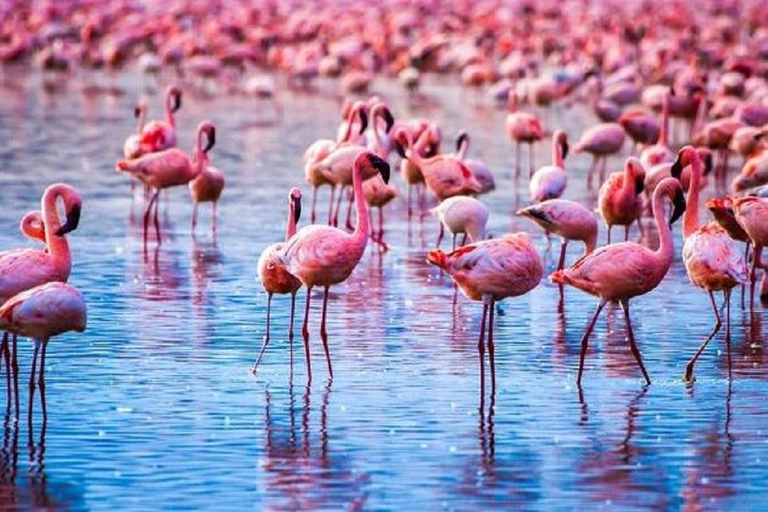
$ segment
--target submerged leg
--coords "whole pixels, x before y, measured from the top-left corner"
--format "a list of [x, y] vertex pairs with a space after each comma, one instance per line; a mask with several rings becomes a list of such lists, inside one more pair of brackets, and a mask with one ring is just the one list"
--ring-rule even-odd
[[630, 318], [629, 305], [629, 300], [624, 300], [620, 302], [624, 313], [627, 333], [631, 351], [637, 362], [645, 379], [647, 384], [651, 383], [650, 379], [642, 360], [640, 352], [636, 344]]
[[331, 186], [331, 191], [329, 203], [328, 220], [328, 225], [334, 225], [333, 221], [334, 201], [336, 189], [335, 186]]
[[726, 330], [725, 337], [727, 356], [728, 372], [728, 376], [729, 382], [732, 378], [732, 369], [731, 350], [730, 321], [730, 307], [731, 289], [725, 289], [724, 292], [726, 307]]
[[296, 292], [291, 293], [291, 304], [289, 326], [288, 334], [289, 342], [289, 360], [291, 375], [293, 370], [293, 352], [294, 330], [295, 307], [296, 301]]
[[566, 239], [562, 239], [561, 244], [560, 258], [559, 259], [557, 270], [562, 270], [564, 267], [566, 255], [568, 241]]
[[267, 347], [270, 340], [270, 324], [271, 302], [273, 294], [269, 291], [267, 294], [267, 303], [266, 326], [266, 331], [261, 349], [260, 350], [255, 363], [251, 370], [251, 373], [256, 373], [259, 364]]
[[196, 200], [193, 205], [192, 222], [192, 231], [194, 232], [196, 229], [198, 217], [198, 203]]
[[40, 347], [40, 342], [36, 340], [34, 342], [34, 348], [30, 378], [29, 383], [29, 387], [31, 391], [35, 389], [35, 383], [36, 371], [38, 355]]
[[436, 248], [439, 248], [444, 235], [444, 226], [442, 222], [440, 222], [440, 229], [436, 244]]
[[696, 361], [709, 343], [717, 333], [721, 327], [721, 319], [715, 300], [713, 291], [708, 291], [712, 307], [716, 317], [716, 321], [715, 326], [712, 331], [702, 344], [688, 363], [687, 363], [683, 379], [685, 382], [693, 382], [693, 372]]
[[480, 384], [481, 402], [484, 395], [485, 383], [485, 368], [484, 364], [485, 350], [485, 328], [489, 305], [489, 301], [483, 301], [483, 310], [480, 329], [480, 334], [478, 343], [478, 347], [480, 370]]
[[328, 343], [328, 339], [326, 325], [327, 304], [329, 292], [329, 287], [326, 286], [324, 290], [320, 332], [327, 363], [329, 373], [331, 380], [333, 377], [333, 373]]
[[308, 285], [307, 289], [307, 293], [302, 331], [302, 336], [304, 345], [308, 382], [311, 382], [311, 364], [309, 342], [309, 328], [308, 323], [310, 307], [310, 303], [312, 287]]
[[493, 339], [493, 328], [495, 305], [495, 301], [491, 299], [489, 304], [488, 325], [488, 349], [491, 378], [491, 397], [495, 396], [496, 387], [495, 378], [495, 349]]
[[314, 224], [316, 220], [316, 207], [317, 197], [318, 187], [313, 187], [312, 198], [312, 203], [310, 219], [311, 224]]
[[589, 338], [593, 330], [600, 313], [606, 304], [606, 300], [601, 300], [597, 307], [589, 324], [582, 338], [581, 342], [580, 359], [579, 368], [577, 376], [577, 386], [581, 387], [581, 381], [586, 353], [587, 354]]

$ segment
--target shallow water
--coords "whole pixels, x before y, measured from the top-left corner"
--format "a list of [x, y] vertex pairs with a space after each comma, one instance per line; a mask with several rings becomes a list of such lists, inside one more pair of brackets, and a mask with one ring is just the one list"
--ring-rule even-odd
[[[734, 381], [729, 386], [723, 336], [718, 336], [698, 363], [696, 385], [688, 387], [680, 381], [684, 366], [714, 321], [706, 294], [689, 284], [678, 254], [668, 277], [656, 291], [632, 302], [633, 326], [654, 384], [645, 388], [626, 343], [621, 310], [608, 308], [598, 323], [588, 357], [583, 394], [575, 386], [580, 337], [596, 304], [593, 298], [568, 288], [564, 312], [557, 312], [557, 289], [545, 281], [529, 295], [502, 303], [496, 325], [498, 388], [492, 413], [479, 413], [477, 333], [482, 307], [461, 297], [453, 306], [453, 285], [423, 260], [438, 231], [433, 218], [408, 223], [402, 199], [388, 210], [386, 240], [392, 249], [383, 255], [371, 247], [348, 283], [333, 289], [328, 316], [335, 377], [329, 384], [318, 333], [320, 300], [314, 300], [311, 323], [314, 379], [307, 388], [300, 336], [296, 337], [294, 371], [291, 377], [287, 338], [288, 298], [273, 300], [273, 340], [257, 376], [248, 373], [263, 336], [266, 299], [254, 274], [259, 251], [283, 236], [288, 188], [303, 183], [301, 154], [310, 141], [335, 134], [339, 104], [334, 87], [323, 85], [318, 94], [282, 92], [283, 117], [275, 123], [272, 107], [246, 98], [186, 94], [179, 118], [181, 147], [190, 148], [196, 123], [208, 117], [219, 127], [213, 161], [227, 176], [217, 239], [210, 236], [207, 207], [196, 239], [190, 235], [191, 206], [186, 189], [173, 190], [162, 210], [164, 243], [143, 253], [140, 199], [131, 200], [127, 178], [113, 171], [125, 137], [133, 131], [132, 109], [139, 85], [123, 76], [129, 91], [124, 96], [84, 95], [80, 78], [71, 80], [65, 91], [46, 92], [36, 74], [21, 72], [4, 80], [0, 102], [0, 248], [25, 245], [16, 227], [23, 212], [38, 208], [44, 186], [60, 179], [76, 186], [85, 198], [81, 227], [69, 237], [75, 262], [70, 282], [85, 292], [90, 313], [87, 333], [63, 335], [50, 343], [46, 372], [47, 423], [42, 445], [39, 402], [30, 428], [25, 413], [18, 424], [5, 415], [0, 500], [26, 509], [33, 504], [72, 509], [139, 508], [406, 509], [423, 502], [428, 509], [507, 508], [579, 508], [587, 504], [608, 508], [757, 508], [766, 505], [768, 391], [762, 305], [752, 320], [736, 303], [732, 315]], [[396, 115], [427, 115], [439, 119], [448, 138], [465, 126], [474, 137], [469, 155], [486, 160], [496, 172], [498, 189], [484, 199], [492, 208], [490, 231], [530, 230], [551, 271], [558, 248], [547, 251], [545, 237], [528, 222], [509, 215], [528, 198], [525, 179], [516, 187], [512, 179], [513, 151], [503, 132], [504, 112], [482, 104], [482, 98], [449, 85], [428, 84], [429, 105], [413, 105], [397, 94], [390, 99]], [[583, 185], [588, 158], [576, 155], [567, 162], [571, 178], [567, 198], [595, 202]], [[591, 117], [576, 107], [554, 113], [574, 140]], [[21, 342], [22, 383], [28, 375], [32, 345]], [[151, 95], [150, 117], [157, 117], [162, 98]], [[547, 160], [548, 146], [540, 145], [537, 161]], [[21, 409], [27, 411], [27, 388], [22, 384]], [[571, 262], [582, 250], [574, 245], [568, 252]], [[394, 88], [381, 82], [381, 93]]]

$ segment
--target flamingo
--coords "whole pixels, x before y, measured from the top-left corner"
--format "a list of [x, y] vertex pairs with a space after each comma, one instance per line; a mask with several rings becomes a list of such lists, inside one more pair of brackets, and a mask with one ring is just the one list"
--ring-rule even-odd
[[[78, 227], [82, 203], [81, 197], [77, 190], [67, 184], [57, 183], [48, 187], [42, 197], [42, 226], [44, 230], [46, 247], [42, 249], [22, 249], [0, 252], [0, 304], [5, 303], [14, 296], [33, 287], [53, 281], [67, 282], [71, 271], [71, 255], [65, 235]], [[34, 226], [40, 220], [35, 218], [37, 214], [33, 212], [22, 219], [22, 229], [27, 236], [39, 238], [39, 227]], [[60, 198], [63, 202], [65, 211], [66, 221], [62, 223], [57, 208], [57, 202]], [[2, 348], [7, 362], [8, 360], [7, 335], [3, 337]], [[14, 339], [13, 370], [17, 371], [15, 337]]]
[[734, 179], [731, 186], [735, 193], [741, 193], [753, 188], [768, 184], [768, 151], [763, 151], [752, 157], [747, 160], [739, 173]]
[[296, 234], [297, 226], [301, 212], [301, 191], [297, 188], [292, 188], [288, 195], [288, 202], [289, 208], [285, 238], [286, 241], [272, 244], [263, 251], [258, 261], [257, 268], [258, 276], [267, 294], [267, 309], [266, 332], [262, 346], [252, 370], [255, 373], [270, 340], [270, 323], [271, 301], [274, 294], [291, 294], [291, 310], [288, 334], [290, 346], [290, 364], [293, 368], [293, 331], [296, 295], [302, 284], [300, 280], [288, 272], [280, 260], [279, 255], [284, 248], [286, 243]]
[[177, 143], [177, 137], [176, 124], [174, 114], [180, 109], [182, 94], [180, 89], [175, 86], [170, 86], [166, 89], [165, 102], [166, 121], [160, 121], [154, 120], [145, 125], [141, 133], [141, 149], [143, 153], [148, 153], [164, 151], [176, 147]]
[[[363, 137], [367, 126], [367, 107], [364, 102], [358, 102], [344, 109], [345, 115], [343, 123], [340, 127], [336, 140], [324, 139], [317, 139], [305, 152], [303, 158], [305, 165], [305, 179], [313, 187], [312, 206], [310, 222], [315, 223], [316, 215], [317, 188], [328, 184], [331, 188], [331, 196], [329, 204], [328, 223], [335, 224], [333, 217], [333, 207], [336, 188], [336, 184], [328, 179], [319, 169], [319, 164], [325, 160], [331, 153], [345, 145], [353, 144], [352, 139], [356, 137], [357, 142]], [[354, 121], [355, 117], [359, 118], [359, 132], [354, 136]]]
[[38, 355], [40, 353], [40, 365], [38, 385], [41, 389], [44, 385], [44, 374], [46, 347], [50, 338], [70, 331], [83, 332], [86, 327], [86, 304], [82, 293], [74, 286], [61, 282], [49, 282], [34, 287], [15, 295], [0, 307], [0, 328], [15, 335], [25, 336], [34, 339], [34, 351], [29, 383], [30, 390], [34, 390]]
[[623, 128], [628, 136], [632, 139], [635, 150], [638, 145], [644, 146], [648, 146], [656, 143], [660, 136], [660, 127], [658, 121], [653, 115], [641, 108], [635, 108], [627, 111], [619, 117], [618, 122]]
[[768, 199], [762, 197], [748, 196], [733, 199], [733, 206], [735, 217], [739, 224], [748, 235], [753, 247], [753, 251], [751, 268], [749, 273], [750, 287], [750, 310], [753, 310], [754, 304], [754, 289], [757, 265], [761, 263], [761, 256], [762, 250], [768, 243]]
[[485, 364], [484, 360], [486, 324], [488, 335], [487, 344], [490, 366], [492, 396], [495, 392], [495, 365], [493, 337], [493, 320], [496, 302], [509, 297], [520, 296], [534, 289], [539, 283], [543, 274], [543, 264], [527, 233], [508, 234], [496, 239], [484, 240], [467, 245], [447, 254], [437, 248], [427, 255], [427, 261], [448, 273], [461, 289], [463, 294], [471, 300], [483, 302], [483, 309], [478, 346], [480, 365], [480, 387], [482, 396], [485, 388]]
[[[731, 198], [713, 198], [706, 201], [705, 205], [712, 214], [715, 220], [728, 234], [733, 240], [745, 243], [744, 262], [748, 261], [749, 252], [751, 244], [751, 240], [746, 232], [737, 221], [733, 206], [733, 202]], [[741, 283], [741, 300], [742, 310], [744, 307], [744, 298], [745, 284]], [[764, 273], [763, 284], [763, 289], [765, 289], [766, 276], [768, 273]]]
[[639, 158], [646, 170], [650, 170], [651, 168], [663, 163], [672, 163], [675, 159], [675, 155], [669, 147], [669, 91], [663, 92], [662, 109], [662, 119], [658, 139], [656, 143], [643, 149], [640, 154]]
[[495, 179], [489, 167], [482, 161], [475, 159], [470, 159], [466, 157], [470, 144], [470, 137], [467, 131], [462, 130], [457, 137], [456, 145], [457, 155], [470, 170], [482, 187], [479, 194], [484, 194], [490, 192], [495, 189]]
[[464, 241], [468, 235], [470, 241], [475, 242], [482, 240], [485, 236], [487, 222], [490, 213], [487, 207], [481, 202], [473, 197], [463, 196], [454, 196], [444, 200], [430, 211], [440, 220], [440, 231], [436, 245], [438, 249], [446, 229], [453, 234], [452, 250], [456, 249], [456, 235], [460, 233], [464, 234]]
[[408, 131], [400, 129], [395, 138], [395, 146], [401, 157], [410, 161], [421, 171], [428, 189], [441, 201], [449, 197], [459, 195], [476, 194], [483, 188], [467, 167], [456, 154], [442, 154], [427, 158], [422, 157], [416, 149], [412, 137]]
[[601, 123], [587, 130], [581, 137], [579, 141], [574, 147], [574, 153], [588, 152], [594, 157], [588, 173], [587, 185], [591, 189], [594, 173], [600, 164], [600, 182], [602, 183], [604, 179], [605, 169], [608, 156], [618, 153], [621, 149], [625, 140], [625, 134], [623, 128], [617, 123]]
[[386, 184], [389, 180], [390, 168], [387, 162], [369, 151], [364, 151], [357, 156], [353, 168], [353, 187], [357, 218], [357, 224], [352, 234], [331, 226], [312, 225], [303, 228], [291, 237], [280, 254], [279, 259], [290, 273], [299, 279], [307, 289], [307, 295], [302, 332], [306, 358], [308, 379], [311, 380], [311, 369], [309, 349], [309, 316], [311, 293], [314, 286], [321, 286], [324, 292], [320, 331], [330, 376], [333, 376], [326, 326], [327, 301], [330, 287], [344, 281], [349, 277], [364, 253], [370, 233], [370, 223], [362, 188], [363, 176], [379, 172]]
[[524, 143], [529, 145], [529, 177], [533, 174], [534, 168], [534, 144], [544, 138], [545, 133], [540, 121], [535, 115], [528, 113], [518, 111], [518, 103], [516, 91], [511, 90], [509, 94], [509, 112], [506, 118], [506, 129], [508, 137], [515, 143], [516, 155], [516, 162], [515, 177], [518, 178], [521, 170], [520, 161], [520, 145]]
[[528, 218], [544, 229], [547, 234], [553, 233], [561, 237], [561, 251], [557, 271], [564, 268], [567, 244], [571, 240], [584, 242], [585, 246], [585, 256], [594, 251], [596, 244], [598, 232], [597, 220], [591, 211], [579, 203], [563, 199], [551, 199], [530, 206], [517, 211], [517, 215]]
[[552, 141], [552, 165], [539, 168], [533, 175], [529, 185], [531, 197], [531, 202], [535, 203], [551, 199], [556, 199], [562, 196], [567, 184], [567, 176], [564, 166], [564, 160], [567, 156], [568, 152], [568, 145], [566, 133], [562, 130], [558, 130], [553, 134]]
[[681, 178], [683, 167], [691, 165], [691, 184], [689, 188], [683, 226], [684, 246], [682, 256], [689, 278], [693, 284], [707, 291], [716, 316], [716, 323], [713, 330], [687, 364], [684, 375], [684, 380], [690, 382], [693, 378], [694, 365], [705, 348], [718, 332], [721, 326], [720, 315], [714, 299], [714, 292], [722, 291], [725, 297], [726, 311], [726, 333], [725, 338], [728, 356], [729, 378], [731, 371], [730, 342], [730, 298], [732, 288], [746, 281], [747, 270], [742, 256], [728, 232], [717, 223], [713, 222], [700, 226], [698, 218], [698, 205], [701, 175], [701, 162], [697, 152], [692, 146], [685, 146], [680, 151], [671, 171], [672, 177]]
[[209, 164], [209, 155], [205, 152], [202, 157], [204, 159], [202, 170], [197, 177], [191, 180], [188, 185], [190, 194], [193, 202], [192, 229], [194, 233], [197, 223], [198, 204], [202, 202], [212, 202], [212, 230], [215, 234], [217, 230], [217, 204], [225, 185], [225, 179], [223, 173], [218, 169]]
[[[566, 270], [559, 270], [552, 274], [551, 279], [555, 283], [571, 285], [599, 298], [600, 302], [582, 338], [577, 384], [580, 387], [589, 339], [599, 315], [608, 301], [619, 302], [623, 309], [630, 348], [647, 383], [651, 383], [640, 353], [636, 345], [630, 318], [629, 303], [630, 299], [647, 293], [656, 288], [665, 276], [674, 258], [673, 242], [670, 227], [682, 214], [685, 209], [685, 201], [682, 188], [676, 179], [669, 178], [662, 181], [656, 189], [653, 196], [653, 210], [660, 237], [660, 247], [655, 251], [634, 242], [625, 242], [604, 246], [583, 257]], [[665, 197], [671, 199], [674, 207], [669, 224], [664, 222], [662, 201]]]
[[611, 244], [611, 230], [614, 225], [623, 225], [625, 229], [624, 240], [628, 239], [630, 225], [639, 219], [642, 212], [642, 198], [640, 194], [643, 192], [645, 175], [642, 165], [636, 157], [629, 157], [625, 162], [624, 173], [612, 173], [600, 188], [598, 196], [599, 211], [608, 227], [607, 243]]
[[[163, 151], [146, 154], [138, 159], [118, 161], [116, 166], [119, 171], [127, 172], [141, 181], [154, 192], [145, 210], [144, 219], [144, 239], [146, 244], [150, 212], [155, 206], [154, 219], [158, 244], [161, 240], [160, 236], [158, 214], [156, 204], [160, 191], [176, 186], [186, 185], [201, 174], [206, 161], [206, 154], [215, 145], [215, 126], [209, 121], [203, 121], [198, 126], [196, 134], [196, 143], [194, 157], [194, 161], [178, 148], [167, 149]], [[203, 148], [203, 135], [207, 136], [207, 143]]]
[[[410, 219], [412, 215], [411, 196], [412, 188], [417, 186], [418, 201], [420, 209], [423, 202], [424, 177], [419, 168], [408, 159], [403, 158], [400, 163], [400, 175], [407, 184], [407, 198], [408, 218]], [[414, 143], [414, 149], [420, 156], [425, 158], [431, 156], [435, 147], [439, 147], [441, 138], [439, 127], [433, 123], [419, 133]], [[396, 144], [393, 134], [401, 131], [397, 126], [398, 122], [390, 133], [393, 143]]]

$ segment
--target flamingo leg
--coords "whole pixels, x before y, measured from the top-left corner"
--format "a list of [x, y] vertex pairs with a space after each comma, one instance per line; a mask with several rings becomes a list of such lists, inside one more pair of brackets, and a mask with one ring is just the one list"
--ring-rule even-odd
[[383, 229], [384, 223], [384, 216], [383, 207], [380, 206], [379, 209], [378, 219], [379, 221], [379, 227], [378, 238], [380, 242], [383, 242], [384, 228]]
[[312, 203], [310, 219], [311, 224], [314, 224], [316, 220], [316, 209], [317, 197], [318, 187], [313, 187], [312, 198]]
[[602, 156], [600, 159], [601, 163], [600, 168], [600, 175], [599, 173], [600, 180], [600, 184], [604, 183], [607, 165], [607, 156]]
[[601, 300], [597, 307], [595, 312], [582, 338], [581, 343], [580, 359], [579, 368], [577, 376], [577, 386], [581, 388], [581, 381], [585, 359], [588, 347], [589, 338], [593, 330], [600, 313], [606, 304], [606, 300]]
[[339, 190], [339, 194], [336, 200], [335, 210], [334, 211], [332, 223], [333, 226], [338, 226], [338, 219], [342, 201], [343, 201], [344, 191], [346, 188], [343, 184]]
[[534, 172], [535, 160], [534, 147], [534, 143], [530, 141], [529, 146], [529, 179], [533, 176]]
[[304, 346], [308, 380], [308, 382], [311, 382], [311, 364], [309, 342], [309, 329], [308, 325], [309, 317], [311, 293], [312, 287], [307, 285], [307, 294], [303, 324], [302, 329], [302, 335]]
[[621, 305], [624, 312], [627, 333], [631, 351], [637, 362], [645, 379], [647, 384], [651, 383], [649, 376], [643, 363], [641, 355], [635, 341], [629, 310], [629, 300], [622, 300]]
[[757, 264], [761, 258], [762, 246], [755, 245], [753, 249], [752, 257], [752, 261], [750, 273], [749, 277], [750, 283], [750, 312], [754, 312], [754, 290], [756, 278], [756, 270]]
[[354, 226], [353, 226], [351, 221], [352, 217], [352, 209], [354, 202], [354, 192], [351, 192], [349, 196], [348, 206], [347, 210], [346, 219], [345, 225], [348, 230], [354, 230]]
[[42, 392], [45, 386], [45, 361], [47, 345], [47, 341], [41, 341], [41, 355], [39, 372], [38, 381], [38, 386]]
[[196, 231], [198, 216], [198, 203], [199, 202], [195, 201], [193, 206], [192, 223], [192, 230], [194, 234], [195, 229]]
[[329, 292], [329, 288], [327, 285], [324, 290], [320, 332], [327, 363], [330, 378], [333, 379], [333, 373], [328, 343], [328, 339], [326, 325], [327, 304]]
[[566, 239], [562, 239], [561, 244], [561, 248], [559, 261], [558, 265], [557, 270], [562, 270], [564, 267], [567, 249], [567, 245], [568, 241]]
[[466, 231], [463, 235], [462, 240], [460, 244], [462, 247], [466, 244], [467, 239], [467, 235]]
[[0, 351], [2, 352], [2, 356], [5, 361], [6, 367], [7, 400], [8, 405], [10, 405], [11, 397], [11, 372], [10, 351], [8, 345], [9, 342], [8, 337], [8, 333], [4, 331], [2, 341], [0, 345]]
[[158, 194], [157, 190], [151, 197], [149, 201], [145, 210], [144, 219], [144, 242], [146, 246], [148, 236], [149, 222], [151, 211], [153, 206], [157, 200]]
[[255, 363], [251, 370], [251, 373], [255, 374], [265, 351], [269, 343], [270, 339], [270, 326], [271, 304], [273, 293], [268, 291], [267, 296], [267, 303], [266, 326], [266, 331], [261, 349], [260, 350]]
[[40, 346], [40, 342], [35, 339], [31, 371], [30, 375], [29, 386], [31, 393], [35, 388], [35, 384], [36, 370], [38, 357]]
[[516, 152], [516, 160], [515, 175], [515, 179], [518, 179], [521, 171], [521, 164], [520, 159], [521, 161], [520, 152], [521, 152], [520, 147], [520, 142], [516, 142], [515, 144]]
[[629, 231], [630, 225], [625, 225], [624, 230], [624, 240], [625, 242], [628, 240], [629, 236]]
[[20, 408], [19, 403], [19, 387], [18, 383], [19, 371], [17, 355], [17, 340], [18, 338], [16, 334], [13, 334], [12, 349], [12, 367], [14, 395], [15, 407], [16, 414], [19, 415]]
[[493, 339], [493, 328], [495, 305], [495, 300], [491, 299], [489, 306], [488, 329], [488, 342], [487, 340], [491, 378], [491, 397], [495, 396], [496, 387], [495, 374], [495, 349]]
[[215, 234], [217, 231], [217, 201], [214, 201], [212, 205], [212, 232]]
[[336, 188], [335, 186], [331, 186], [331, 192], [329, 205], [328, 218], [328, 225], [333, 225], [333, 218], [334, 200], [335, 196]]
[[[742, 310], [745, 309], [745, 293], [746, 285], [741, 283], [741, 306]], [[749, 238], [745, 244], [745, 248], [744, 261], [747, 262], [749, 261], [749, 253], [751, 241], [750, 242]]]
[[717, 305], [712, 291], [708, 291], [712, 307], [716, 317], [716, 322], [712, 331], [702, 344], [688, 363], [687, 363], [683, 379], [686, 382], [693, 382], [693, 372], [696, 361], [709, 343], [721, 328], [721, 320]]
[[592, 190], [593, 176], [597, 166], [597, 156], [593, 155], [592, 161], [589, 168], [588, 172], [587, 181], [587, 188]]
[[455, 251], [456, 247], [456, 238], [457, 234], [455, 233], [453, 233], [452, 236], [452, 251]]
[[608, 227], [607, 240], [607, 244], [610, 244], [611, 242], [611, 237], [612, 225], [609, 224]]
[[408, 184], [407, 187], [407, 210], [408, 220], [410, 221], [412, 217], [412, 202], [411, 198], [412, 194], [412, 185]]
[[485, 382], [485, 368], [484, 364], [485, 350], [485, 328], [489, 305], [489, 301], [483, 300], [483, 310], [481, 324], [480, 335], [478, 343], [478, 347], [480, 370], [480, 385], [481, 401], [484, 396]]
[[726, 306], [726, 329], [725, 338], [727, 353], [728, 375], [729, 382], [732, 378], [731, 342], [730, 326], [730, 307], [731, 289], [727, 289], [722, 293], [724, 293]]
[[435, 248], [439, 248], [444, 235], [444, 226], [442, 222], [440, 222], [440, 229]]
[[294, 330], [295, 307], [296, 303], [296, 292], [294, 291], [291, 295], [291, 305], [289, 325], [288, 335], [289, 339], [289, 360], [291, 376], [293, 371], [293, 352]]

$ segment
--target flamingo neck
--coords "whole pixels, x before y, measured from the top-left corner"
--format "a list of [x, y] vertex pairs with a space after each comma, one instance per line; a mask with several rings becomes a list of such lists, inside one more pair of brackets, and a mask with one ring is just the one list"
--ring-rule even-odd
[[357, 244], [361, 246], [364, 251], [370, 233], [369, 213], [364, 196], [362, 182], [362, 166], [356, 164], [353, 169], [353, 182], [354, 198], [357, 217], [357, 221], [353, 236]]
[[145, 124], [146, 118], [146, 110], [142, 108], [139, 113], [137, 124], [137, 132], [140, 137], [141, 135]]
[[663, 146], [668, 147], [668, 137], [669, 115], [669, 102], [668, 93], [665, 93], [663, 98], [662, 111], [662, 122], [661, 129], [659, 137], [659, 144]]
[[635, 191], [634, 172], [632, 167], [629, 163], [625, 164], [623, 179], [623, 191], [626, 196], [635, 195]]
[[406, 159], [413, 163], [417, 167], [421, 167], [423, 160], [421, 155], [421, 151], [416, 150], [412, 137], [410, 133], [406, 132], [406, 140], [407, 144], [406, 155]]
[[289, 212], [286, 229], [286, 235], [285, 240], [286, 242], [295, 234], [297, 230], [295, 218], [295, 211], [294, 202], [291, 198]]
[[175, 123], [175, 119], [171, 103], [172, 99], [172, 93], [169, 93], [166, 97], [165, 107], [166, 117], [167, 121], [169, 125], [175, 128], [176, 127]]
[[666, 188], [658, 187], [655, 192], [652, 199], [653, 213], [659, 235], [660, 243], [658, 249], [654, 252], [663, 260], [671, 263], [674, 257], [674, 250], [672, 236], [669, 224], [664, 219], [663, 197], [667, 194]]
[[557, 140], [553, 137], [552, 146], [552, 162], [555, 167], [564, 168], [564, 161], [562, 156], [562, 152], [560, 150], [560, 145]]
[[56, 235], [57, 230], [62, 226], [56, 203], [57, 199], [66, 193], [65, 189], [59, 186], [55, 186], [47, 190], [42, 200], [42, 210], [45, 227], [45, 235], [46, 245], [55, 265], [59, 270], [61, 275], [68, 276], [71, 270], [71, 256], [68, 243], [65, 237]]
[[686, 209], [684, 213], [683, 224], [683, 235], [686, 239], [695, 232], [699, 227], [699, 196], [701, 177], [701, 166], [699, 158], [694, 158], [691, 164], [691, 178], [688, 192]]

